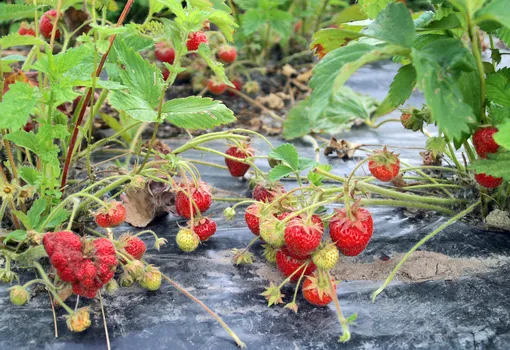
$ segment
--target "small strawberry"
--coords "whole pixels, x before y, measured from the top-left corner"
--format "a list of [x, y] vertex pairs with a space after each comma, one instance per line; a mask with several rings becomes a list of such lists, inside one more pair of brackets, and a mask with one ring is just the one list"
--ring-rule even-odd
[[498, 187], [502, 184], [503, 180], [502, 178], [493, 177], [493, 176], [485, 174], [486, 173], [475, 173], [474, 178], [475, 176], [475, 179], [479, 185], [490, 189]]
[[125, 244], [124, 248], [127, 253], [137, 260], [141, 260], [145, 253], [147, 249], [147, 248], [144, 242], [138, 237], [128, 235], [130, 236], [125, 236], [125, 238], [121, 238], [121, 240], [126, 243]]
[[315, 224], [310, 218], [297, 217], [292, 219], [286, 227], [284, 237], [286, 246], [289, 251], [293, 253], [295, 257], [306, 257], [312, 253], [320, 244], [322, 238], [323, 232], [319, 224]]
[[189, 34], [188, 37], [186, 44], [188, 51], [193, 51], [198, 50], [199, 47], [201, 43], [203, 43], [207, 44], [208, 40], [206, 36], [203, 32], [199, 31], [198, 32], [194, 32]]
[[[276, 256], [276, 264], [278, 268], [286, 278], [292, 274], [291, 281], [296, 282], [299, 278], [303, 271], [303, 265], [306, 264], [306, 260], [299, 260], [290, 256], [288, 251], [286, 247], [283, 247], [277, 251]], [[305, 271], [305, 275], [308, 275], [312, 273], [316, 270], [316, 266], [311, 261]]]
[[215, 95], [221, 95], [226, 90], [227, 86], [224, 82], [215, 77], [208, 80], [207, 85], [208, 91]]
[[173, 47], [167, 41], [163, 41], [155, 44], [155, 55], [158, 60], [162, 62], [167, 62], [165, 63], [173, 64], [175, 59], [175, 51]]
[[[188, 185], [188, 189], [184, 184], [180, 184], [182, 189], [177, 193], [175, 201], [175, 205], [177, 214], [181, 216], [189, 219], [192, 215], [195, 216], [197, 212], [197, 207], [201, 214], [208, 210], [212, 203], [212, 198], [209, 187], [205, 183], [201, 182], [197, 188], [194, 184]], [[192, 199], [195, 204], [191, 203], [188, 196], [191, 194]]]
[[[237, 78], [231, 81], [235, 87], [235, 90], [240, 91], [242, 91], [244, 83], [243, 82], [243, 81]], [[236, 96], [236, 94], [230, 91], [227, 91], [227, 95], [230, 96]]]
[[165, 67], [162, 70], [162, 75], [164, 80], [166, 81], [168, 78], [170, 74], [169, 70]]
[[162, 282], [162, 275], [158, 268], [154, 267], [150, 265], [146, 267], [146, 271], [141, 281], [139, 282], [141, 287], [145, 288], [149, 291], [156, 291], [160, 289]]
[[396, 156], [393, 152], [388, 151], [385, 146], [384, 150], [375, 151], [373, 155], [371, 155], [369, 160], [368, 165], [370, 171], [373, 176], [381, 181], [388, 182], [390, 181], [398, 175], [400, 168], [400, 161], [397, 154]]
[[312, 260], [319, 269], [328, 270], [332, 269], [338, 261], [339, 257], [339, 252], [337, 248], [334, 244], [327, 244], [320, 248], [315, 252], [314, 252], [312, 256]]
[[495, 153], [499, 150], [499, 145], [495, 141], [493, 135], [498, 132], [498, 128], [494, 127], [485, 127], [479, 129], [475, 131], [472, 138], [473, 144], [478, 155], [482, 158], [487, 158], [488, 153]]
[[36, 33], [33, 26], [32, 25], [27, 23], [28, 22], [22, 22], [18, 31], [18, 34], [25, 36], [31, 36], [35, 37], [36, 35]]
[[225, 63], [232, 63], [236, 60], [237, 56], [237, 52], [236, 48], [228, 45], [224, 45], [219, 48], [218, 53], [218, 58]]
[[333, 241], [343, 254], [347, 256], [355, 256], [361, 253], [366, 247], [371, 238], [373, 230], [373, 220], [369, 211], [364, 208], [359, 208], [357, 204], [354, 204], [351, 209], [351, 215], [348, 215], [345, 208], [336, 210], [335, 216], [331, 219], [329, 227], [330, 229], [330, 235]]
[[[310, 303], [314, 305], [322, 307], [328, 305], [332, 300], [332, 296], [330, 295], [330, 291], [329, 282], [323, 278], [318, 278], [314, 276], [307, 276], [303, 284], [302, 289], [303, 295], [306, 300]], [[333, 288], [336, 293], [336, 285], [333, 280]]]
[[303, 20], [299, 20], [299, 21], [295, 23], [294, 28], [295, 33], [299, 33], [301, 31], [303, 22], [301, 21]]
[[[252, 148], [251, 148], [249, 144], [244, 144], [240, 147], [233, 145], [229, 147], [225, 153], [232, 157], [243, 159], [249, 158], [254, 156], [254, 152]], [[250, 167], [250, 165], [234, 160], [225, 157], [225, 162], [229, 171], [231, 175], [235, 177], [239, 177], [244, 176]]]
[[418, 131], [422, 129], [423, 129], [423, 125], [424, 123], [423, 119], [412, 113], [407, 112], [403, 112], [400, 118], [401, 123], [404, 127], [405, 129], [414, 131]]
[[[46, 38], [50, 38], [53, 28], [53, 24], [57, 15], [57, 11], [55, 10], [50, 10], [46, 12], [42, 15], [42, 16], [39, 23], [39, 30], [42, 35]], [[60, 36], [60, 31], [61, 30], [57, 29], [55, 35], [55, 39], [58, 39]]]
[[28, 302], [29, 298], [29, 294], [27, 290], [21, 286], [17, 285], [10, 288], [10, 300], [12, 304], [20, 306], [23, 305]]
[[96, 214], [95, 220], [98, 225], [105, 228], [115, 227], [121, 224], [125, 221], [126, 215], [126, 210], [124, 206], [121, 202], [116, 201], [112, 201], [107, 204], [107, 207], [99, 210]]
[[195, 223], [193, 229], [193, 230], [198, 236], [201, 242], [202, 241], [206, 241], [212, 236], [215, 234], [217, 227], [215, 221], [209, 218], [203, 218], [196, 222]]
[[272, 184], [267, 184], [265, 185], [261, 184], [257, 184], [252, 191], [252, 195], [255, 200], [265, 202], [271, 202], [277, 197], [284, 193], [285, 193], [285, 189], [281, 183], [274, 183]]
[[244, 86], [244, 91], [248, 94], [257, 94], [260, 90], [260, 86], [258, 82], [254, 81], [248, 81]]
[[91, 324], [89, 308], [88, 307], [84, 307], [75, 311], [75, 313], [67, 316], [66, 322], [69, 329], [74, 332], [82, 332], [89, 328]]
[[32, 122], [27, 122], [25, 126], [23, 128], [26, 132], [30, 132], [31, 131], [35, 128], [35, 124]]
[[252, 233], [258, 236], [260, 235], [260, 205], [257, 203], [253, 203], [246, 209], [245, 216], [245, 220], [248, 227]]
[[198, 247], [200, 240], [199, 236], [194, 232], [188, 229], [180, 229], [177, 234], [176, 237], [176, 242], [178, 246], [182, 251], [187, 252], [192, 252]]

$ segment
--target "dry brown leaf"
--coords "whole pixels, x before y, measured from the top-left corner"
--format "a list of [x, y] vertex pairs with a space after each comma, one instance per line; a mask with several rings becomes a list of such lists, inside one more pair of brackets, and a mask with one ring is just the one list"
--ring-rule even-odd
[[[88, 20], [90, 19], [90, 14], [86, 11], [76, 9], [73, 7], [69, 7], [64, 13], [64, 20], [68, 29], [71, 31], [73, 31], [77, 29], [81, 26]], [[75, 36], [78, 36], [89, 31], [91, 27], [88, 25], [86, 25], [79, 29]]]
[[298, 75], [295, 80], [296, 80], [302, 83], [307, 83], [310, 79], [312, 76], [312, 71], [311, 69], [303, 73]]
[[147, 185], [145, 188], [141, 189], [132, 188], [127, 190], [126, 193], [121, 195], [122, 200], [126, 209], [126, 219], [125, 221], [133, 226], [142, 228], [146, 226], [154, 219], [156, 212], [156, 205], [152, 196], [149, 191]]
[[336, 151], [338, 157], [341, 158], [352, 159], [356, 150], [363, 145], [357, 143], [353, 143], [342, 139], [338, 141], [336, 138], [332, 137], [328, 145], [324, 150], [324, 154], [327, 156]]
[[408, 186], [404, 179], [402, 174], [400, 174], [396, 176], [391, 182], [394, 186], [400, 188]]
[[298, 75], [297, 74], [297, 72], [291, 65], [287, 64], [282, 67], [282, 74], [290, 78], [290, 77]]
[[271, 109], [281, 110], [285, 105], [283, 100], [277, 95], [273, 93], [270, 94], [266, 96], [258, 96], [255, 100], [265, 105]]

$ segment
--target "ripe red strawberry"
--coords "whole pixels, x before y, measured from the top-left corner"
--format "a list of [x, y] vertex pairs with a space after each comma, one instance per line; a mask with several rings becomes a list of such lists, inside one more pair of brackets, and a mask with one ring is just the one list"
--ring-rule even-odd
[[[208, 210], [212, 203], [212, 197], [209, 188], [206, 184], [201, 182], [198, 188], [192, 183], [187, 189], [184, 184], [180, 184], [182, 189], [177, 193], [175, 202], [176, 210], [177, 214], [181, 216], [189, 219], [192, 215], [195, 216], [197, 212], [196, 207], [198, 207], [199, 211], [203, 213]], [[191, 204], [188, 196], [191, 192], [191, 197], [196, 205]]]
[[30, 132], [31, 131], [35, 128], [35, 124], [32, 122], [27, 122], [25, 126], [23, 128], [26, 132]]
[[22, 22], [18, 31], [18, 34], [25, 36], [31, 36], [35, 37], [36, 35], [36, 33], [32, 25], [31, 25], [26, 22]]
[[207, 44], [208, 40], [204, 32], [199, 31], [197, 32], [193, 32], [188, 35], [188, 39], [186, 44], [189, 51], [193, 51], [198, 50], [199, 47], [201, 43], [203, 43]]
[[82, 245], [80, 237], [71, 231], [60, 231], [58, 232], [48, 233], [44, 235], [43, 240], [43, 244], [45, 249], [47, 253], [50, 258], [60, 246], [65, 246], [70, 250], [77, 251], [81, 251]]
[[[252, 148], [251, 148], [249, 144], [244, 144], [240, 147], [233, 145], [229, 147], [225, 153], [230, 156], [236, 158], [245, 159], [254, 156], [254, 152]], [[250, 165], [234, 160], [225, 157], [225, 162], [231, 175], [235, 177], [239, 177], [244, 176], [250, 167]]]
[[163, 77], [165, 81], [167, 80], [170, 74], [169, 70], [165, 68], [163, 68], [162, 73]]
[[205, 241], [215, 234], [217, 227], [215, 221], [209, 218], [203, 218], [194, 224], [193, 230], [198, 236], [200, 239], [200, 241]]
[[156, 43], [155, 48], [155, 55], [158, 60], [162, 62], [167, 62], [165, 63], [173, 64], [175, 59], [175, 51], [173, 47], [167, 41], [164, 41]]
[[226, 63], [232, 63], [236, 60], [237, 56], [237, 51], [235, 47], [230, 46], [226, 45], [224, 45], [219, 48], [218, 52], [218, 56], [220, 60]]
[[323, 232], [319, 224], [315, 224], [312, 219], [298, 217], [291, 220], [287, 226], [284, 235], [285, 243], [289, 251], [292, 252], [295, 257], [306, 257], [312, 253], [320, 244], [322, 238]]
[[[243, 91], [242, 90], [244, 84], [243, 81], [237, 78], [231, 81], [235, 87], [235, 90], [239, 91]], [[227, 91], [227, 95], [230, 96], [236, 96], [236, 94], [230, 91]]]
[[[303, 295], [306, 300], [310, 303], [314, 305], [322, 307], [327, 305], [332, 301], [332, 297], [330, 293], [329, 283], [323, 278], [318, 278], [314, 276], [307, 276], [303, 284], [302, 289]], [[333, 289], [336, 293], [336, 285], [333, 279]]]
[[210, 92], [215, 95], [220, 95], [226, 90], [227, 86], [224, 82], [217, 80], [219, 79], [211, 78], [213, 79], [209, 79], [207, 83], [207, 87], [209, 91]]
[[[278, 268], [282, 273], [286, 277], [288, 277], [296, 271], [298, 271], [291, 277], [291, 281], [296, 282], [299, 278], [302, 273], [302, 266], [307, 260], [299, 260], [291, 256], [290, 256], [289, 252], [286, 247], [281, 247], [276, 254], [276, 264]], [[316, 269], [316, 267], [312, 261], [308, 266], [305, 271], [305, 275], [312, 274]]]
[[494, 140], [493, 135], [498, 132], [498, 128], [494, 127], [484, 127], [486, 128], [481, 128], [475, 131], [472, 138], [475, 149], [478, 155], [482, 158], [487, 158], [488, 153], [497, 153], [499, 146]]
[[252, 233], [258, 236], [260, 235], [260, 207], [258, 203], [253, 203], [246, 209], [245, 216], [245, 220], [248, 227]]
[[107, 208], [103, 208], [98, 211], [95, 218], [96, 223], [100, 226], [107, 228], [111, 227], [115, 227], [119, 225], [125, 221], [126, 215], [126, 210], [124, 206], [121, 202], [116, 201], [112, 201], [107, 204]]
[[294, 31], [297, 33], [299, 33], [301, 31], [303, 22], [301, 21], [303, 20], [299, 20], [299, 21], [295, 23], [294, 27]]
[[337, 210], [334, 217], [331, 219], [329, 227], [330, 229], [330, 236], [342, 253], [347, 256], [355, 256], [361, 253], [366, 247], [371, 238], [373, 230], [373, 220], [369, 211], [364, 208], [360, 208], [355, 204], [351, 209], [351, 218], [347, 213], [345, 208]]
[[370, 171], [373, 176], [381, 181], [388, 182], [390, 181], [398, 175], [400, 168], [400, 162], [398, 156], [392, 152], [388, 151], [385, 146], [384, 150], [375, 151], [373, 155], [371, 155], [369, 160], [368, 165]]
[[502, 178], [493, 177], [493, 176], [485, 174], [486, 173], [475, 173], [474, 177], [478, 184], [486, 188], [490, 188], [490, 189], [498, 187], [502, 184], [503, 180]]
[[252, 194], [253, 198], [258, 201], [267, 202], [271, 202], [278, 196], [285, 193], [285, 189], [281, 183], [275, 183], [271, 184], [263, 185], [258, 183], [254, 188]]
[[[57, 16], [57, 11], [55, 10], [50, 10], [46, 12], [42, 15], [42, 16], [39, 23], [39, 30], [42, 35], [46, 38], [50, 38], [51, 37], [51, 33], [53, 29], [53, 25], [54, 21]], [[57, 29], [55, 35], [55, 39], [58, 39], [60, 36], [60, 31], [61, 30]]]
[[134, 236], [130, 236], [125, 239], [126, 244], [124, 248], [128, 254], [130, 254], [134, 259], [141, 260], [145, 253], [147, 249], [146, 245], [145, 244], [139, 237]]

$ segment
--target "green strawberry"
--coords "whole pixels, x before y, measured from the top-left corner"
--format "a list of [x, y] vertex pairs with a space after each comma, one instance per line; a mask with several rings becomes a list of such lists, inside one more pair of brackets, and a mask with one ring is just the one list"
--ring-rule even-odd
[[29, 299], [29, 294], [27, 290], [21, 286], [17, 285], [13, 286], [10, 290], [10, 299], [11, 303], [15, 304], [20, 306], [26, 304]]
[[315, 252], [312, 255], [312, 260], [316, 266], [320, 269], [329, 270], [333, 268], [336, 264], [339, 258], [339, 252], [337, 248], [332, 242], [321, 247]]
[[187, 252], [191, 252], [193, 251], [198, 247], [200, 240], [199, 236], [196, 233], [189, 229], [180, 229], [176, 236], [176, 241], [178, 246], [182, 251]]
[[162, 275], [158, 268], [149, 265], [146, 270], [145, 274], [140, 282], [140, 286], [150, 291], [156, 291], [160, 289], [162, 281]]

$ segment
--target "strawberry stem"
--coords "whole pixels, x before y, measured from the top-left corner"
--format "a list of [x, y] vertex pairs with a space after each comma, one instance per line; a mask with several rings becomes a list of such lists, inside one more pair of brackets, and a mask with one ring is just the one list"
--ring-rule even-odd
[[240, 348], [245, 348], [246, 346], [240, 339], [220, 317], [209, 308], [200, 300], [193, 295], [167, 276], [162, 273], [162, 277], [165, 279], [177, 289], [182, 293], [199, 305], [207, 311], [225, 330], [234, 340]]
[[338, 298], [335, 289], [333, 285], [332, 279], [329, 273], [330, 272], [326, 272], [328, 281], [330, 296], [332, 297], [337, 313], [337, 315], [338, 319], [343, 331], [343, 333], [340, 339], [341, 342], [346, 342], [350, 339], [351, 335], [350, 334], [348, 322], [346, 318], [344, 316], [341, 310]]
[[435, 230], [426, 236], [422, 239], [409, 250], [395, 267], [385, 281], [382, 286], [378, 288], [375, 292], [373, 292], [371, 297], [373, 302], [374, 302], [376, 298], [390, 283], [394, 278], [396, 274], [400, 268], [411, 255], [415, 251], [422, 245], [449, 226], [468, 214], [481, 204], [481, 201], [477, 201], [477, 202], [467, 208], [450, 219], [445, 223], [440, 226]]
[[53, 297], [70, 315], [74, 315], [74, 311], [68, 306], [67, 306], [57, 293], [55, 292], [55, 288], [49, 279], [46, 273], [42, 267], [38, 262], [34, 261], [33, 265], [39, 273], [45, 285], [50, 292], [53, 296]]

